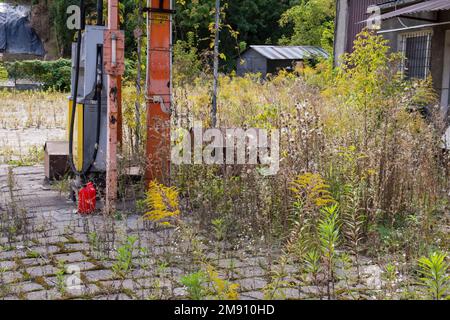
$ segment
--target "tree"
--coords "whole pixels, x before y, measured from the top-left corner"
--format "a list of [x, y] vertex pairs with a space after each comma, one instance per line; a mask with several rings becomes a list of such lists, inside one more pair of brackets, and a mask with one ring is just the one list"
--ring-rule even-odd
[[287, 37], [285, 36], [281, 39], [280, 43], [286, 45], [309, 45], [320, 46], [331, 53], [333, 49], [334, 28], [335, 6], [335, 0], [302, 0], [299, 4], [294, 6], [286, 11], [282, 16], [280, 20], [280, 25], [284, 27], [291, 25], [293, 31], [292, 35]]

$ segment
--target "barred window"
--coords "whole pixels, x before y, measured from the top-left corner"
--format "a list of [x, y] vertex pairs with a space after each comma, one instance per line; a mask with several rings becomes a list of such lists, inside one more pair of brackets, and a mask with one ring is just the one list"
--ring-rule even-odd
[[402, 65], [402, 71], [406, 79], [416, 78], [425, 79], [430, 74], [431, 64], [431, 41], [432, 35], [431, 31], [422, 31], [418, 32], [405, 34], [401, 35], [401, 44], [402, 52], [404, 55], [404, 59]]

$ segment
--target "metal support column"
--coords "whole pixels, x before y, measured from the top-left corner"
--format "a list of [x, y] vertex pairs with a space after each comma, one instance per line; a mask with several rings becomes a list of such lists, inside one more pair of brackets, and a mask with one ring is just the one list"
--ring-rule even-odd
[[105, 71], [108, 75], [107, 86], [108, 99], [107, 104], [108, 127], [107, 128], [106, 183], [106, 213], [112, 213], [116, 210], [117, 187], [117, 153], [118, 131], [119, 91], [120, 78], [124, 71], [124, 36], [122, 32], [118, 30], [118, 0], [108, 0], [108, 30], [105, 31], [104, 38], [104, 51]]
[[170, 183], [170, 116], [172, 87], [171, 80], [172, 54], [172, 0], [148, 0], [149, 7], [146, 9], [148, 16], [148, 39], [146, 104], [147, 106], [147, 117], [146, 172], [145, 176], [147, 183], [153, 180], [157, 180], [161, 183]]

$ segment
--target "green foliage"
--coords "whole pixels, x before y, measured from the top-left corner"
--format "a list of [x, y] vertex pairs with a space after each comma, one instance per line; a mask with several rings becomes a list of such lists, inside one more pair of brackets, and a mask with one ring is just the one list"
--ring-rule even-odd
[[239, 296], [238, 290], [240, 285], [234, 283], [230, 283], [230, 282], [221, 278], [215, 268], [211, 265], [206, 266], [207, 271], [208, 281], [210, 288], [211, 288], [210, 293], [215, 299], [220, 300], [238, 300]]
[[338, 213], [338, 208], [337, 204], [332, 206], [328, 206], [321, 209], [321, 212], [323, 216], [319, 223], [318, 227], [320, 240], [321, 242], [322, 252], [326, 258], [326, 259], [330, 260], [334, 258], [335, 253], [335, 249], [338, 243], [339, 239]]
[[113, 264], [112, 269], [115, 274], [124, 279], [131, 270], [133, 265], [132, 260], [135, 243], [137, 242], [138, 238], [135, 236], [129, 236], [124, 244], [117, 249], [117, 255], [116, 262]]
[[318, 231], [321, 247], [322, 257], [327, 273], [328, 283], [327, 287], [328, 297], [331, 298], [334, 293], [334, 284], [335, 278], [334, 274], [336, 255], [336, 248], [338, 244], [340, 238], [339, 234], [340, 230], [338, 223], [338, 204], [332, 206], [328, 206], [321, 209], [322, 217], [319, 223], [318, 227]]
[[[54, 30], [57, 38], [58, 47], [61, 57], [69, 57], [71, 53], [71, 45], [75, 37], [76, 30], [69, 30], [67, 27], [67, 20], [68, 16], [67, 12], [67, 8], [72, 5], [79, 5], [80, 1], [78, 0], [55, 0], [51, 1], [47, 1], [51, 26]], [[96, 6], [97, 0], [85, 0], [86, 25], [95, 24], [96, 20]], [[106, 9], [104, 12], [104, 22], [105, 20]], [[104, 8], [106, 8], [106, 1], [104, 1]]]
[[66, 12], [68, 7], [71, 5], [79, 5], [79, 0], [59, 0], [55, 1], [50, 1], [49, 6], [50, 21], [55, 32], [59, 49], [61, 56], [70, 56], [71, 48], [71, 44], [74, 38], [76, 30], [69, 30], [67, 27], [67, 19], [68, 17]]
[[419, 266], [419, 271], [421, 276], [420, 280], [422, 285], [426, 288], [429, 297], [435, 300], [439, 300], [444, 299], [450, 287], [449, 264], [445, 261], [447, 257], [447, 253], [438, 252], [434, 252], [428, 257], [421, 257], [418, 262]]
[[175, 85], [182, 85], [186, 84], [191, 83], [200, 75], [202, 67], [201, 62], [198, 55], [198, 50], [194, 44], [194, 34], [191, 32], [189, 32], [187, 41], [178, 40], [174, 45], [173, 52], [174, 50], [173, 73], [173, 80]]
[[310, 45], [321, 46], [331, 54], [333, 50], [334, 27], [335, 5], [335, 0], [301, 0], [300, 3], [287, 10], [281, 17], [280, 22], [281, 26], [293, 25], [293, 34], [289, 37], [284, 36], [280, 42], [285, 45]]
[[15, 80], [24, 79], [35, 81], [43, 84], [44, 89], [52, 89], [65, 92], [70, 90], [71, 80], [71, 61], [66, 59], [60, 59], [55, 61], [27, 60], [23, 61], [5, 62], [6, 69], [10, 78]]
[[357, 37], [354, 43], [354, 51], [350, 54], [346, 54], [341, 57], [342, 62], [342, 66], [338, 71], [336, 80], [340, 91], [349, 99], [347, 102], [360, 109], [381, 109], [380, 100], [384, 100], [399, 89], [402, 84], [398, 68], [400, 60], [400, 54], [388, 54], [389, 47], [388, 41], [381, 36], [375, 35], [367, 30], [363, 30]]
[[187, 289], [188, 295], [190, 299], [195, 300], [203, 300], [207, 294], [207, 290], [205, 286], [207, 279], [207, 275], [202, 271], [197, 271], [199, 272], [189, 274], [182, 277], [180, 281]]
[[5, 67], [4, 66], [3, 62], [0, 62], [0, 81], [3, 81], [8, 80], [8, 73]]
[[[242, 0], [240, 1], [222, 1], [222, 17], [221, 21], [222, 31], [220, 35], [220, 50], [227, 59], [221, 61], [229, 69], [235, 66], [235, 58], [243, 49], [242, 42], [250, 44], [275, 44], [280, 38], [287, 28], [280, 28], [278, 22], [283, 12], [289, 8], [291, 0]], [[187, 41], [191, 33], [195, 35], [195, 45], [200, 53], [210, 50], [211, 36], [211, 24], [214, 20], [214, 7], [215, 1], [209, 0], [182, 0], [176, 2], [176, 8], [177, 12], [175, 18], [178, 38], [183, 41]]]
[[[328, 50], [332, 49], [334, 6], [334, 0], [302, 0], [299, 5], [298, 0], [250, 0], [232, 1], [222, 0], [222, 12], [220, 41], [221, 62], [228, 71], [235, 66], [236, 58], [244, 50], [247, 44], [275, 44], [280, 40], [284, 43], [305, 45], [309, 44], [320, 45]], [[179, 0], [174, 2], [176, 13], [174, 19], [175, 37], [174, 41], [175, 61], [181, 52], [180, 62], [187, 62], [196, 55], [211, 51], [211, 29], [214, 19], [215, 0]], [[135, 60], [137, 43], [134, 31], [145, 30], [145, 13], [139, 12], [139, 5], [146, 7], [146, 0], [124, 0], [119, 3], [121, 28], [125, 31], [125, 44], [126, 58]], [[57, 37], [58, 48], [62, 57], [69, 57], [75, 36], [75, 30], [68, 30], [66, 25], [67, 15], [66, 10], [68, 6], [79, 3], [79, 0], [60, 0], [48, 2], [50, 21]], [[97, 0], [86, 0], [86, 16], [87, 24], [94, 24], [96, 17], [95, 6]], [[198, 71], [196, 64], [190, 74]], [[145, 31], [141, 41], [145, 42]], [[197, 52], [193, 53], [194, 46]], [[189, 48], [184, 47], [189, 43]]]
[[64, 261], [63, 260], [59, 260], [58, 263], [57, 267], [58, 267], [55, 273], [56, 277], [56, 286], [59, 292], [63, 295], [66, 293], [66, 281], [65, 277], [66, 271], [66, 266]]
[[12, 159], [7, 162], [9, 165], [14, 166], [30, 166], [42, 163], [44, 160], [44, 149], [36, 146], [32, 146], [28, 148], [28, 153], [24, 155], [19, 155], [21, 156], [17, 159]]
[[226, 235], [226, 227], [225, 220], [221, 218], [217, 218], [219, 219], [213, 219], [211, 222], [213, 226], [215, 237], [217, 241], [223, 241]]

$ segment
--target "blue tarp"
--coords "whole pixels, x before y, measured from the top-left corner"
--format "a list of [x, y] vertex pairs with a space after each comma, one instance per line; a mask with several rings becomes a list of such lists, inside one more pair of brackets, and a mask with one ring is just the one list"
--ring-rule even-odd
[[26, 54], [42, 56], [45, 54], [44, 48], [42, 42], [36, 33], [31, 27], [29, 22], [28, 15], [24, 13], [23, 6], [19, 9], [13, 6], [5, 4], [0, 4], [0, 52], [3, 52], [13, 54]]

